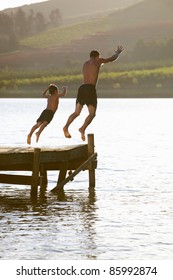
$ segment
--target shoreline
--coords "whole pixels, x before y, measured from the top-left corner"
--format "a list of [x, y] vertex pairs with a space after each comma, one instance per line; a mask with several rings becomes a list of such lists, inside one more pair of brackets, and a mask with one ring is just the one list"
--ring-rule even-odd
[[[152, 87], [140, 87], [136, 88], [129, 88], [131, 89], [125, 88], [118, 89], [98, 88], [97, 90], [97, 94], [98, 98], [150, 98], [173, 98], [173, 91], [171, 87], [164, 87], [160, 88]], [[12, 90], [7, 92], [6, 91], [2, 92], [0, 90], [0, 98], [43, 98], [42, 95], [41, 90], [32, 90], [34, 89], [26, 90], [22, 89], [17, 91]], [[70, 87], [69, 90], [69, 94], [65, 97], [68, 98], [76, 98], [77, 94], [77, 90], [74, 90], [74, 87], [70, 92]]]

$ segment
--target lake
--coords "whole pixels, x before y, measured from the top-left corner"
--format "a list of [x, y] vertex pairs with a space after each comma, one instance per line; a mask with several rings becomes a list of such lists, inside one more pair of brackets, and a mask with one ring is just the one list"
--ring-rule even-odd
[[[0, 184], [0, 225], [1, 229], [0, 238], [0, 258], [6, 260], [15, 259], [62, 260], [69, 259], [83, 260], [102, 259], [141, 260], [152, 259], [161, 260], [173, 259], [173, 228], [172, 224], [173, 218], [173, 197], [172, 193], [173, 179], [173, 99], [98, 99], [98, 107], [96, 117], [88, 128], [86, 133], [94, 133], [95, 139], [95, 150], [98, 154], [98, 166], [96, 172], [96, 186], [94, 190], [88, 190], [88, 172], [80, 172], [76, 179], [64, 186], [64, 194], [59, 196], [50, 193], [51, 188], [55, 186], [57, 178], [57, 172], [53, 171], [49, 172], [49, 185], [44, 197], [40, 197], [36, 203], [30, 199], [30, 186], [24, 186]], [[1, 129], [0, 146], [14, 146], [27, 147], [26, 138], [29, 131], [46, 105], [46, 99], [0, 99], [0, 125]], [[70, 127], [70, 131], [73, 137], [69, 139], [64, 138], [62, 130], [68, 116], [74, 111], [75, 99], [61, 98], [59, 108], [52, 121], [42, 133], [38, 144], [35, 143], [35, 134], [33, 136], [31, 145], [35, 147], [50, 146], [57, 147], [67, 145], [82, 144], [78, 130], [83, 122], [87, 112], [86, 108]]]

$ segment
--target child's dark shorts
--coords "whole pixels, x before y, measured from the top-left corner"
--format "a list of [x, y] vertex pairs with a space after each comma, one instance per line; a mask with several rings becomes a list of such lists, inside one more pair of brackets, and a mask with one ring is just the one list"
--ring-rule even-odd
[[91, 84], [84, 84], [80, 86], [78, 90], [78, 96], [77, 94], [76, 104], [78, 103], [82, 105], [88, 105], [86, 106], [90, 105], [94, 106], [96, 109], [97, 105], [97, 95], [95, 86]]
[[45, 109], [41, 114], [37, 120], [37, 124], [39, 122], [44, 122], [45, 121], [49, 123], [50, 123], [53, 118], [54, 114], [54, 112], [53, 111], [49, 109]]

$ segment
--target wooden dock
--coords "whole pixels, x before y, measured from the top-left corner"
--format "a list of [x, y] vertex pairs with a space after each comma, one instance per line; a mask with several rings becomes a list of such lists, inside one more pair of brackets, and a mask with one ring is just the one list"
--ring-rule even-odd
[[[43, 188], [48, 185], [48, 176], [47, 172], [50, 170], [55, 170], [59, 171], [59, 176], [57, 173], [57, 184], [51, 191], [55, 193], [63, 189], [64, 185], [73, 179], [80, 171], [84, 170], [88, 170], [89, 174], [89, 186], [95, 186], [95, 170], [97, 166], [97, 154], [94, 150], [94, 135], [89, 133], [88, 138], [88, 143], [79, 145], [68, 146], [57, 148], [43, 147], [45, 148], [36, 148], [28, 147], [24, 148], [16, 147], [0, 147], [0, 183], [14, 184], [23, 185], [31, 185], [31, 194], [36, 195], [38, 191], [38, 187]], [[24, 175], [20, 174], [19, 175], [20, 171], [30, 171], [32, 175]], [[9, 175], [10, 171], [17, 171], [17, 174], [10, 174]]]

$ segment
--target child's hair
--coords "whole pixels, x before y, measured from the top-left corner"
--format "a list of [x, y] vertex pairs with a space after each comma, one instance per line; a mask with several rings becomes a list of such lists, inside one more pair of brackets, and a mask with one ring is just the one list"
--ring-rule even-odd
[[49, 93], [52, 95], [55, 91], [59, 90], [58, 89], [56, 85], [50, 85], [49, 88]]

